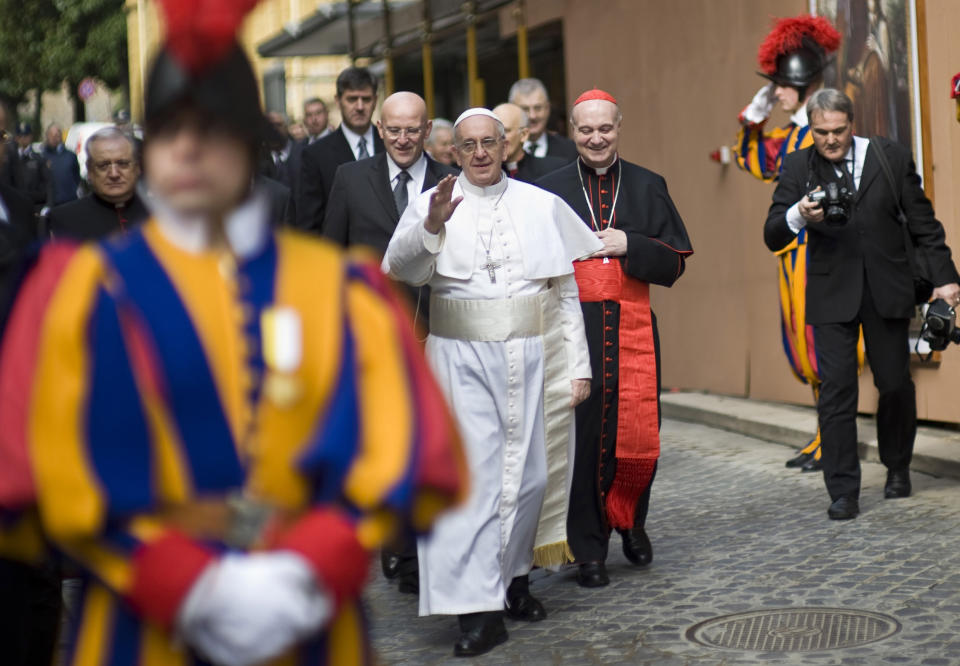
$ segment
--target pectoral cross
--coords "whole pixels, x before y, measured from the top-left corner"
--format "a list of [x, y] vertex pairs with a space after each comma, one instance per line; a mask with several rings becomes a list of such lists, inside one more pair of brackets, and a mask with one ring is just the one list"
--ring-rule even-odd
[[480, 266], [480, 268], [486, 270], [488, 273], [491, 283], [496, 283], [495, 269], [502, 267], [502, 263], [492, 259], [489, 250], [486, 254], [486, 263]]

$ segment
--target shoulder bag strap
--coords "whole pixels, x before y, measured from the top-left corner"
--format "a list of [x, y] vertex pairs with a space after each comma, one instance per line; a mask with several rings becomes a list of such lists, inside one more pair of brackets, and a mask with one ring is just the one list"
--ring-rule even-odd
[[904, 235], [906, 255], [913, 275], [920, 275], [916, 262], [914, 243], [908, 227], [908, 219], [902, 207], [900, 199], [900, 191], [896, 186], [891, 168], [877, 136], [875, 136], [870, 139], [870, 147], [872, 147], [887, 181], [895, 198], [897, 210], [897, 217]]

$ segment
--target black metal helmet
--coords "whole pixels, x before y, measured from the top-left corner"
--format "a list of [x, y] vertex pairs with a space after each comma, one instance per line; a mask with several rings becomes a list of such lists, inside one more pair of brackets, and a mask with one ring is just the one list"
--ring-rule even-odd
[[824, 69], [830, 61], [816, 43], [804, 37], [802, 46], [790, 52], [781, 54], [776, 58], [776, 71], [771, 74], [759, 72], [760, 75], [772, 81], [778, 85], [805, 88], [820, 78]]
[[237, 131], [236, 135], [253, 143], [272, 137], [276, 133], [267, 121], [261, 108], [258, 84], [252, 67], [243, 49], [236, 40], [236, 31], [246, 15], [259, 0], [162, 0], [161, 4], [165, 13], [167, 30], [164, 42], [153, 63], [145, 87], [145, 123], [148, 130], [170, 120], [179, 109], [188, 107], [196, 110], [218, 123], [226, 124]]
[[836, 50], [840, 43], [840, 33], [823, 17], [803, 15], [775, 20], [772, 29], [758, 49], [758, 62], [761, 68], [760, 75], [779, 85], [795, 87], [802, 91], [819, 79], [830, 60], [828, 55]]
[[171, 118], [177, 109], [189, 106], [235, 129], [240, 137], [256, 142], [271, 138], [275, 131], [266, 119], [261, 107], [258, 85], [251, 65], [241, 47], [235, 43], [225, 57], [199, 71], [192, 71], [184, 66], [165, 48], [160, 51], [154, 61], [146, 84], [145, 121], [148, 130]]

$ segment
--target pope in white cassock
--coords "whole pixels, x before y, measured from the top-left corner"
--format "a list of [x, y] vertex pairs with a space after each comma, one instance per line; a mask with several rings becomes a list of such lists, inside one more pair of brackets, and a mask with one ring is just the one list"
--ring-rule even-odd
[[415, 285], [429, 284], [432, 291], [427, 356], [463, 432], [471, 478], [471, 492], [466, 504], [440, 518], [431, 535], [419, 540], [420, 614], [458, 614], [461, 632], [453, 654], [467, 656], [484, 653], [507, 639], [502, 610], [515, 619], [537, 621], [547, 617], [542, 604], [529, 594], [528, 574], [533, 564], [552, 568], [572, 559], [565, 533], [568, 490], [573, 459], [573, 407], [588, 395], [591, 372], [573, 264], [604, 247], [561, 198], [526, 183], [506, 178], [501, 168], [506, 148], [503, 125], [489, 110], [477, 108], [464, 112], [455, 123], [454, 149], [464, 170], [458, 178], [450, 175], [407, 207], [389, 244], [382, 267], [394, 278]]

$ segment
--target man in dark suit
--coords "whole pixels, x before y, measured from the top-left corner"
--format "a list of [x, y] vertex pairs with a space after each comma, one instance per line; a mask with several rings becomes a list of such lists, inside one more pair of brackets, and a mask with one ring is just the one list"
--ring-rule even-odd
[[288, 120], [285, 114], [274, 111], [266, 112], [266, 117], [276, 134], [265, 143], [264, 150], [258, 170], [259, 174], [281, 183], [289, 188], [293, 187], [294, 174], [292, 170], [291, 158], [295, 143], [287, 130]]
[[551, 106], [548, 93], [543, 83], [535, 78], [519, 79], [511, 87], [508, 96], [509, 102], [517, 105], [527, 114], [529, 122], [529, 135], [524, 144], [524, 149], [527, 153], [536, 157], [548, 156], [561, 158], [568, 162], [576, 161], [578, 155], [576, 144], [571, 139], [546, 131], [551, 112]]
[[20, 122], [16, 128], [15, 137], [18, 147], [18, 152], [24, 175], [22, 193], [33, 203], [34, 211], [38, 213], [46, 205], [49, 194], [48, 176], [45, 162], [43, 157], [33, 149], [33, 133], [31, 125], [25, 122]]
[[[860, 470], [857, 452], [856, 414], [858, 401], [857, 346], [861, 326], [875, 385], [879, 391], [877, 422], [879, 454], [888, 471], [884, 494], [889, 499], [909, 496], [911, 489], [909, 470], [916, 427], [915, 389], [909, 371], [908, 325], [914, 313], [913, 277], [897, 212], [897, 197], [887, 182], [875, 150], [882, 149], [890, 165], [909, 224], [909, 232], [929, 266], [935, 286], [932, 298], [943, 298], [952, 306], [960, 305], [960, 279], [945, 243], [944, 231], [923, 191], [908, 150], [884, 138], [873, 144], [853, 134], [853, 105], [848, 97], [835, 89], [823, 89], [814, 94], [806, 105], [815, 146], [787, 155], [764, 229], [765, 243], [774, 252], [788, 245], [803, 228], [808, 234], [806, 313], [808, 326], [812, 324], [822, 385], [817, 408], [822, 437], [824, 479], [832, 502], [827, 515], [832, 519], [852, 519], [859, 513]], [[826, 219], [824, 208], [807, 194], [832, 183], [853, 193], [846, 220]]]
[[50, 205], [54, 206], [76, 200], [78, 196], [78, 189], [81, 182], [81, 177], [77, 155], [67, 148], [63, 143], [63, 136], [61, 128], [55, 124], [51, 124], [47, 129], [42, 154], [46, 163], [51, 184], [51, 194]]
[[424, 152], [425, 141], [431, 130], [431, 124], [426, 115], [426, 106], [422, 98], [411, 92], [398, 92], [385, 100], [377, 128], [387, 151], [364, 160], [345, 163], [338, 169], [332, 185], [323, 226], [323, 234], [345, 246], [365, 244], [383, 255], [405, 207], [420, 193], [434, 187], [441, 178], [456, 171], [432, 159]]
[[23, 253], [30, 244], [38, 238], [37, 224], [31, 203], [19, 192], [0, 181], [0, 308], [5, 301], [7, 281], [11, 278]]
[[533, 183], [541, 177], [567, 165], [568, 161], [561, 158], [548, 156], [544, 157], [537, 157], [527, 154], [522, 147], [528, 135], [528, 119], [526, 113], [517, 105], [510, 103], [505, 103], [499, 105], [492, 110], [504, 125], [506, 148], [506, 158], [503, 163], [502, 167], [509, 177], [528, 183]]
[[[398, 92], [387, 98], [383, 105], [378, 131], [384, 142], [386, 152], [363, 160], [345, 163], [337, 170], [330, 193], [323, 226], [323, 234], [344, 246], [367, 245], [383, 256], [404, 209], [422, 192], [435, 187], [438, 181], [456, 170], [432, 160], [423, 150], [431, 129], [424, 100], [412, 92]], [[385, 575], [399, 578], [399, 589], [404, 592], [416, 593], [419, 588], [416, 543], [412, 538], [401, 539], [392, 549], [383, 551], [382, 564]], [[408, 288], [412, 299], [421, 312], [426, 312], [429, 292], [427, 287]]]
[[341, 126], [335, 131], [304, 148], [300, 157], [301, 165], [298, 199], [295, 203], [297, 226], [303, 229], [320, 233], [326, 205], [337, 169], [341, 164], [367, 158], [384, 150], [383, 141], [373, 130], [371, 121], [376, 101], [377, 82], [367, 69], [351, 67], [343, 71], [337, 78], [335, 100], [341, 112]]
[[51, 236], [79, 240], [95, 240], [119, 231], [127, 231], [147, 220], [149, 213], [136, 191], [140, 174], [139, 159], [136, 149], [136, 144], [132, 136], [114, 127], [105, 127], [92, 134], [87, 141], [87, 172], [91, 193], [81, 199], [54, 207], [49, 214], [48, 226]]

